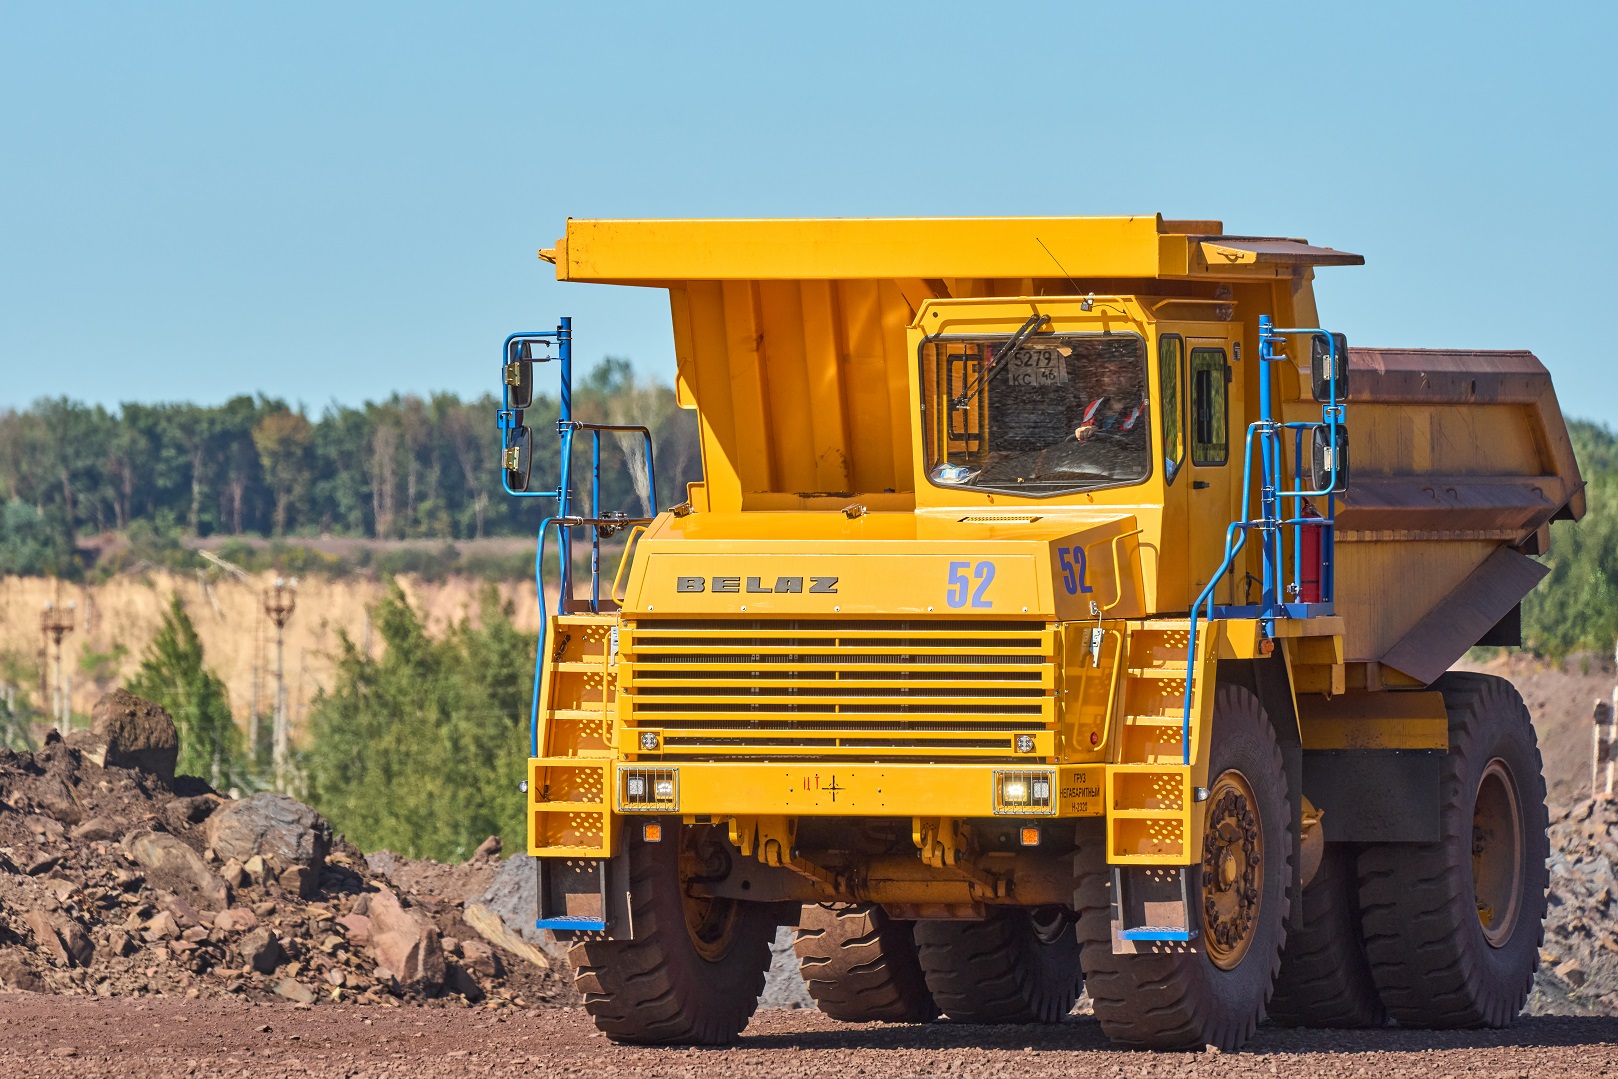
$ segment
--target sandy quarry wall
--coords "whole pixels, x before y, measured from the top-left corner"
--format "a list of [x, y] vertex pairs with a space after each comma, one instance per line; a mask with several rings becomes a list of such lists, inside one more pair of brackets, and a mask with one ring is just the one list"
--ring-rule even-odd
[[[274, 630], [263, 610], [263, 593], [275, 579], [272, 572], [254, 576], [251, 584], [231, 577], [215, 580], [160, 570], [91, 586], [61, 585], [44, 578], [0, 577], [0, 652], [22, 660], [27, 686], [41, 701], [42, 677], [53, 678], [54, 658], [43, 652], [40, 615], [46, 601], [74, 602], [74, 629], [63, 641], [63, 666], [74, 712], [86, 717], [99, 694], [133, 674], [141, 654], [157, 630], [170, 596], [177, 593], [197, 628], [209, 665], [227, 682], [233, 713], [244, 730], [255, 701], [262, 716], [273, 710]], [[296, 610], [285, 631], [285, 670], [294, 732], [299, 729], [318, 690], [330, 686], [341, 631], [359, 644], [379, 645], [369, 630], [368, 609], [385, 593], [385, 582], [351, 576], [336, 580], [313, 578], [299, 581]], [[433, 633], [476, 611], [480, 581], [462, 577], [433, 583], [404, 575], [398, 581]], [[533, 582], [507, 582], [498, 586], [501, 597], [513, 604], [517, 626], [526, 632], [537, 632], [538, 619]], [[120, 643], [127, 651], [118, 663], [105, 665], [97, 678], [79, 668], [85, 653], [109, 653]]]

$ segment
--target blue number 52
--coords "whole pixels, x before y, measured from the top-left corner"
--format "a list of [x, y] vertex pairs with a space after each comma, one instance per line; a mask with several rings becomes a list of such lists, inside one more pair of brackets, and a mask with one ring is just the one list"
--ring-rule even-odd
[[1079, 545], [1072, 548], [1058, 548], [1056, 553], [1063, 576], [1064, 589], [1070, 596], [1082, 592], [1088, 593], [1094, 590], [1086, 581], [1086, 558], [1084, 548]]
[[[995, 568], [993, 562], [983, 561], [974, 565], [969, 562], [950, 562], [948, 568], [948, 590], [946, 594], [946, 604], [952, 608], [964, 608], [967, 604], [970, 589], [970, 603], [973, 608], [992, 608], [992, 600], [985, 599], [985, 594], [995, 575]], [[971, 589], [971, 579], [978, 582], [976, 589]], [[969, 579], [968, 569], [972, 571]]]

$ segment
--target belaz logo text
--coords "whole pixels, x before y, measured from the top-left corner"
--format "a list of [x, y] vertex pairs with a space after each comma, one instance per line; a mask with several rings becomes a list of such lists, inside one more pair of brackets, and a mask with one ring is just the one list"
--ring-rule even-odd
[[[710, 579], [699, 576], [678, 576], [675, 590], [680, 593], [701, 593], [707, 591], [714, 593], [745, 593], [749, 594], [792, 593], [803, 593], [806, 578], [799, 576], [783, 576], [775, 578], [773, 585], [766, 585], [762, 577], [747, 577], [743, 587], [743, 578], [732, 576], [715, 576]], [[808, 593], [836, 594], [839, 577], [808, 577]]]

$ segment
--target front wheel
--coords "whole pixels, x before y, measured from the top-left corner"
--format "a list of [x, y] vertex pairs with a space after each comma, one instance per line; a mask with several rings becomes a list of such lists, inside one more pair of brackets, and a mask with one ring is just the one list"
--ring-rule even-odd
[[592, 941], [575, 944], [568, 955], [575, 970], [575, 983], [598, 1029], [617, 1043], [727, 1045], [745, 1028], [755, 1010], [771, 960], [770, 945], [775, 933], [774, 919], [764, 906], [739, 900], [687, 896], [685, 882], [702, 872], [704, 842], [712, 829], [664, 825], [664, 842], [648, 843], [632, 832], [629, 841], [630, 900], [636, 939], [624, 941]]
[[1189, 869], [1200, 934], [1193, 951], [1114, 955], [1110, 936], [1111, 878], [1104, 865], [1081, 876], [1077, 887], [1085, 983], [1104, 1033], [1119, 1046], [1158, 1049], [1199, 1048], [1208, 1044], [1232, 1050], [1248, 1041], [1265, 1011], [1286, 939], [1291, 840], [1289, 799], [1281, 754], [1269, 720], [1254, 694], [1238, 686], [1217, 687], [1210, 743], [1210, 793], [1201, 806], [1204, 815], [1204, 840], [1199, 863]]

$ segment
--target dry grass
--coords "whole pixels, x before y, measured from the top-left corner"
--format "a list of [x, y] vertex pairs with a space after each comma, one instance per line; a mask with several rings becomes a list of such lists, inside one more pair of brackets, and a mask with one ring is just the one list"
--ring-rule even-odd
[[[232, 710], [244, 730], [254, 705], [262, 716], [273, 709], [274, 630], [262, 608], [262, 592], [273, 581], [274, 573], [257, 574], [252, 584], [228, 577], [219, 580], [155, 570], [146, 575], [121, 577], [96, 586], [60, 585], [60, 603], [75, 601], [75, 629], [63, 642], [63, 668], [69, 682], [73, 712], [85, 716], [101, 693], [126, 679], [137, 668], [141, 653], [156, 632], [171, 595], [177, 593], [196, 626], [209, 664], [228, 685]], [[359, 576], [334, 580], [317, 578], [300, 581], [296, 611], [285, 631], [285, 666], [293, 728], [298, 731], [318, 690], [329, 686], [342, 631], [359, 645], [371, 639], [367, 609], [381, 597], [387, 584]], [[39, 617], [44, 603], [57, 597], [57, 583], [43, 578], [0, 577], [0, 651], [24, 658], [39, 657], [46, 668]], [[401, 576], [400, 583], [412, 604], [434, 632], [475, 612], [481, 582], [460, 577], [434, 583]], [[537, 632], [538, 618], [532, 581], [499, 584], [500, 596], [513, 604], [516, 625], [525, 632]], [[80, 670], [79, 659], [87, 653], [110, 653], [119, 644], [127, 650], [119, 663], [105, 665], [99, 680]], [[47, 674], [42, 673], [31, 688], [38, 693]]]

